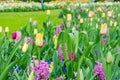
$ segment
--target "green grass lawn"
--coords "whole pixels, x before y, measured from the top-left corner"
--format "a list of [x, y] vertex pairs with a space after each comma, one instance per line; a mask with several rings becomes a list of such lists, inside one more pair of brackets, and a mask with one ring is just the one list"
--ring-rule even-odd
[[[38, 27], [41, 28], [43, 26], [43, 22], [45, 22], [47, 18], [46, 10], [45, 12], [41, 11], [37, 12], [1, 12], [0, 15], [0, 26], [6, 27], [7, 25], [9, 28], [11, 34], [12, 32], [20, 29], [20, 26], [24, 26], [27, 22], [28, 24], [29, 18], [32, 18], [33, 22], [35, 19], [38, 23]], [[51, 10], [50, 21], [52, 21], [56, 26], [56, 24], [60, 24], [62, 21], [62, 20], [58, 18], [60, 11], [61, 10]]]

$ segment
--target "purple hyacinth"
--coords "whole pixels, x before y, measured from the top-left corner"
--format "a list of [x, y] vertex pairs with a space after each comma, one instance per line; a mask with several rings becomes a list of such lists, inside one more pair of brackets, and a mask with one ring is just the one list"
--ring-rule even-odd
[[40, 64], [36, 65], [35, 70], [35, 80], [48, 80], [50, 74], [49, 71], [49, 64], [47, 62], [46, 63], [44, 59], [40, 61]]
[[33, 23], [33, 27], [34, 25], [36, 28], [37, 24], [37, 21], [34, 21]]
[[60, 58], [60, 62], [63, 62], [64, 60], [63, 52], [62, 49], [62, 45], [60, 43], [58, 50], [59, 56]]
[[71, 22], [70, 21], [67, 23], [67, 27], [70, 27], [71, 26]]
[[27, 41], [28, 45], [31, 41], [33, 46], [34, 44], [34, 40], [30, 37], [27, 38]]
[[100, 80], [105, 80], [104, 70], [102, 66], [102, 63], [98, 62], [97, 61], [97, 65], [95, 67], [94, 74], [98, 76]]
[[63, 22], [61, 25], [60, 23], [60, 25], [56, 30], [56, 36], [58, 36], [61, 32], [61, 31], [64, 26]]
[[80, 20], [81, 16], [82, 15], [78, 15], [78, 20]]

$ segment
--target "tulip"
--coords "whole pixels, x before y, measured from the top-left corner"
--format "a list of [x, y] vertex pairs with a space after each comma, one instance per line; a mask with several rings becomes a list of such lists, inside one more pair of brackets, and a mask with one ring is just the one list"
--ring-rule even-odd
[[57, 40], [58, 38], [55, 34], [53, 38], [54, 40], [54, 48], [57, 48]]
[[71, 14], [67, 14], [67, 21], [71, 21], [72, 19], [72, 15]]
[[91, 17], [92, 17], [96, 14], [94, 12], [90, 11], [88, 16]]
[[12, 35], [12, 39], [17, 42], [20, 40], [22, 35], [20, 31], [15, 31], [17, 32], [13, 32]]
[[105, 16], [105, 13], [102, 13], [102, 18], [106, 17]]
[[32, 18], [29, 18], [29, 22], [31, 23], [32, 22]]
[[28, 80], [34, 80], [34, 72], [32, 71], [29, 76]]
[[107, 63], [112, 63], [113, 59], [113, 57], [110, 51], [109, 51], [107, 55]]
[[9, 32], [9, 28], [7, 26], [5, 29], [5, 32]]
[[103, 41], [103, 44], [106, 44], [106, 39], [103, 39], [102, 43]]
[[47, 10], [47, 15], [50, 15], [50, 10]]
[[38, 32], [38, 31], [35, 27], [34, 32], [35, 36]]
[[106, 34], [107, 30], [107, 24], [105, 23], [101, 25], [101, 28], [100, 33], [104, 35]]
[[43, 42], [44, 44], [43, 39], [43, 33], [37, 33], [36, 36], [36, 46], [43, 46]]
[[53, 65], [54, 65], [52, 61], [50, 65], [49, 72], [51, 73], [53, 69]]
[[28, 44], [26, 43], [23, 44], [22, 52], [26, 53], [24, 52], [26, 52], [28, 48]]
[[118, 26], [117, 25], [117, 22], [114, 22], [114, 27]]
[[2, 31], [2, 26], [0, 26], [0, 34]]
[[80, 80], [84, 80], [84, 77], [82, 69], [80, 71]]
[[83, 23], [83, 18], [81, 18], [80, 21], [80, 23]]
[[112, 11], [108, 11], [108, 13], [107, 13], [109, 17], [111, 17], [113, 12]]

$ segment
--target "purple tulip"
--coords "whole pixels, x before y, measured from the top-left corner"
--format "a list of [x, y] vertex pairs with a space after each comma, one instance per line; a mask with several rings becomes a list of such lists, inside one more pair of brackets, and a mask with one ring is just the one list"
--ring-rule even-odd
[[76, 58], [75, 54], [76, 53], [72, 52], [70, 54], [70, 60], [73, 61], [74, 60], [75, 62]]
[[12, 39], [17, 42], [18, 41], [21, 39], [21, 35], [22, 35], [20, 31], [15, 31], [17, 32], [13, 32], [12, 35]]
[[33, 46], [34, 44], [34, 40], [30, 37], [27, 38], [27, 41], [28, 45], [31, 41]]

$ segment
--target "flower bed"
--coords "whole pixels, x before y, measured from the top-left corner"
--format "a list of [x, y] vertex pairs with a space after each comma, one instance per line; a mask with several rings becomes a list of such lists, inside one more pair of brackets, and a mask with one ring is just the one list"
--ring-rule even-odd
[[11, 38], [8, 37], [7, 34], [9, 30], [7, 27], [4, 31], [1, 26], [0, 29], [0, 35], [4, 35], [5, 36], [0, 38], [0, 47], [1, 45], [0, 52], [1, 50], [0, 59], [0, 80], [7, 80], [5, 79], [11, 80], [15, 79], [34, 80], [116, 80], [120, 79], [119, 68], [120, 67], [119, 63], [120, 59], [119, 60], [120, 54], [120, 34], [119, 36], [120, 30], [120, 22], [119, 24], [120, 18], [120, 11], [120, 7], [119, 3], [107, 4], [100, 3], [98, 4], [88, 3], [90, 4], [85, 4], [81, 5], [77, 4], [76, 5], [70, 4], [65, 5], [62, 9], [60, 17], [62, 17], [64, 22], [59, 25], [53, 25], [51, 21], [50, 20], [50, 10], [47, 11], [48, 18], [44, 24], [44, 25], [43, 29], [39, 30], [38, 28], [37, 21], [33, 21], [30, 19], [29, 23], [23, 28], [19, 31], [16, 31], [12, 33]]

